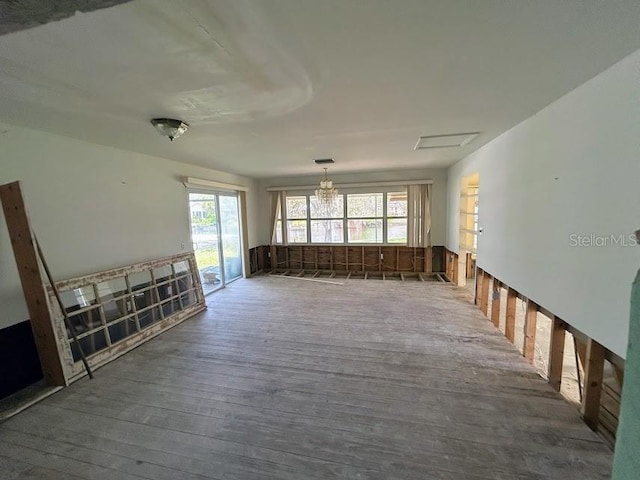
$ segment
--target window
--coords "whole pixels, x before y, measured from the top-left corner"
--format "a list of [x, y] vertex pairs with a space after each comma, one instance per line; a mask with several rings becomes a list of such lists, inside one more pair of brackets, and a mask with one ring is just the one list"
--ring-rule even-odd
[[353, 194], [347, 195], [348, 243], [383, 243], [383, 222], [384, 218], [383, 205], [383, 193], [372, 193], [370, 194]]
[[[407, 191], [383, 192], [344, 194], [339, 195], [336, 204], [328, 209], [320, 203], [314, 195], [286, 196], [286, 223], [288, 242], [292, 244], [345, 244], [388, 243], [407, 244]], [[276, 242], [281, 243], [280, 235], [276, 233]], [[282, 218], [278, 215], [277, 226], [281, 225]]]
[[308, 215], [307, 200], [307, 196], [293, 196], [286, 198], [287, 233], [289, 243], [307, 243]]
[[407, 192], [391, 192], [387, 194], [387, 243], [407, 243]]
[[310, 215], [311, 243], [344, 243], [344, 195], [339, 195], [336, 204], [329, 208], [321, 205], [316, 196], [310, 197]]

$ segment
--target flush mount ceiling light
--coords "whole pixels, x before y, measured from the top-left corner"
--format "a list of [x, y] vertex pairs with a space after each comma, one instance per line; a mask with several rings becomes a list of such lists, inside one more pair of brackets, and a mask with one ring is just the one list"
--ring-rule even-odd
[[151, 123], [161, 135], [169, 137], [172, 142], [175, 137], [176, 139], [185, 133], [189, 126], [188, 124], [180, 120], [165, 118], [155, 118], [151, 120]]
[[441, 148], [461, 147], [467, 145], [479, 136], [480, 132], [471, 132], [469, 133], [462, 133], [439, 135], [423, 136], [419, 137], [418, 141], [415, 146], [414, 150]]

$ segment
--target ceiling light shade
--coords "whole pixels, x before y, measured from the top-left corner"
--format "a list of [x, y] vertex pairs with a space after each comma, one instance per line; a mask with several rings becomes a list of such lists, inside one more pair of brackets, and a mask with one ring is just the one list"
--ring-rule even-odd
[[161, 135], [169, 137], [172, 142], [175, 137], [176, 139], [185, 133], [189, 126], [188, 124], [180, 120], [165, 118], [155, 118], [151, 120], [151, 123]]
[[315, 195], [319, 202], [322, 207], [329, 210], [336, 204], [338, 197], [338, 190], [333, 185], [332, 180], [328, 178], [327, 172], [328, 168], [324, 168], [325, 174], [324, 178], [320, 182], [319, 188], [315, 189]]

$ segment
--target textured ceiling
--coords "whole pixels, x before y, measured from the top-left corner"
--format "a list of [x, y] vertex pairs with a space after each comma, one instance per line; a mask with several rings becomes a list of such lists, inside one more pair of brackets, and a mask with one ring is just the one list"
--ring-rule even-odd
[[[116, 2], [62, 2], [57, 14], [33, 10], [34, 19], [0, 16], [0, 32], [15, 31], [0, 37], [0, 120], [102, 144], [256, 177], [317, 173], [313, 158], [335, 157], [333, 172], [448, 166], [640, 47], [640, 2], [633, 0], [600, 1], [516, 0], [374, 0], [360, 1], [330, 0], [137, 0], [108, 8], [100, 8]], [[481, 135], [466, 147], [413, 151], [418, 135], [479, 131]], [[191, 124], [191, 130], [173, 143], [155, 133], [148, 120], [160, 116], [176, 117]], [[61, 20], [18, 31], [16, 25], [29, 26], [69, 16]], [[92, 7], [69, 17], [79, 4]]]

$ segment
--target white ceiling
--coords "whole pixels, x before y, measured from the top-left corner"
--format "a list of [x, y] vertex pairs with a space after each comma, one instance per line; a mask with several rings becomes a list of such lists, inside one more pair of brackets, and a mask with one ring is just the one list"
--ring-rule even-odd
[[[0, 120], [98, 143], [256, 177], [317, 173], [313, 158], [334, 157], [332, 172], [448, 166], [640, 47], [640, 3], [636, 0], [253, 0], [136, 0], [116, 6], [86, 13], [0, 37]], [[467, 147], [413, 151], [418, 136], [478, 131], [482, 134]], [[176, 117], [191, 124], [191, 130], [172, 143], [158, 135], [148, 120], [160, 116]]]

